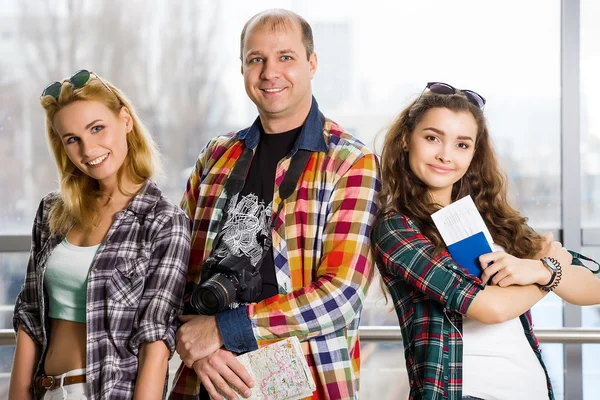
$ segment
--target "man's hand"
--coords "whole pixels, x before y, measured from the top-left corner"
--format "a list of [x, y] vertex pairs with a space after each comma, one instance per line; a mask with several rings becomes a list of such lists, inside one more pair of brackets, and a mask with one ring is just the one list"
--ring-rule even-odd
[[178, 330], [176, 336], [176, 350], [181, 359], [188, 368], [192, 368], [193, 363], [212, 354], [223, 346], [223, 341], [214, 316], [198, 315], [181, 315], [180, 320], [184, 323]]
[[250, 388], [254, 387], [254, 382], [251, 376], [232, 352], [224, 349], [219, 349], [207, 357], [197, 361], [193, 365], [193, 369], [212, 398], [217, 399], [223, 396], [230, 400], [238, 400], [239, 398], [229, 385], [233, 385], [244, 397], [248, 397], [252, 394]]

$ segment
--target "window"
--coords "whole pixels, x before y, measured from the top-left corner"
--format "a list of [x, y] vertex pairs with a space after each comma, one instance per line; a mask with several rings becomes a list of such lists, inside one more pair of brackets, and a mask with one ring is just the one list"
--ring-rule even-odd
[[[312, 88], [324, 114], [340, 123], [370, 147], [379, 148], [386, 127], [409, 101], [420, 94], [428, 81], [436, 80], [475, 90], [487, 98], [486, 112], [497, 151], [508, 175], [517, 206], [539, 231], [561, 229], [560, 100], [560, 2], [543, 0], [490, 2], [467, 0], [460, 3], [435, 0], [425, 2], [355, 1], [219, 1], [113, 0], [72, 2], [59, 0], [50, 3], [39, 0], [4, 0], [0, 13], [0, 157], [5, 167], [0, 170], [0, 242], [9, 235], [28, 235], [38, 203], [45, 193], [57, 188], [57, 172], [46, 146], [43, 112], [36, 97], [49, 82], [67, 77], [80, 68], [90, 69], [125, 91], [160, 145], [166, 173], [157, 183], [171, 199], [178, 202], [195, 158], [210, 137], [250, 125], [257, 111], [245, 94], [239, 68], [239, 35], [244, 22], [257, 12], [272, 7], [290, 8], [303, 16], [312, 24], [319, 64]], [[582, 0], [582, 76], [582, 210], [584, 224], [597, 228], [600, 223], [600, 163], [600, 122], [597, 97], [600, 87], [594, 74], [600, 67], [596, 49], [600, 33], [594, 19], [600, 10], [593, 0]], [[367, 398], [397, 398], [396, 392], [381, 384], [396, 376], [401, 391], [406, 374], [401, 343], [377, 344], [363, 342], [362, 386]], [[9, 328], [12, 304], [23, 279], [27, 256], [23, 253], [0, 254], [0, 281], [3, 328]], [[373, 282], [361, 324], [397, 326], [397, 317], [384, 302], [377, 282]], [[562, 326], [562, 302], [555, 296], [549, 296], [532, 310], [536, 327], [555, 328]], [[559, 400], [564, 397], [562, 344], [544, 345], [544, 355]], [[583, 317], [588, 326], [596, 325], [597, 313], [595, 308]], [[1, 351], [0, 362], [6, 362], [8, 355]]]

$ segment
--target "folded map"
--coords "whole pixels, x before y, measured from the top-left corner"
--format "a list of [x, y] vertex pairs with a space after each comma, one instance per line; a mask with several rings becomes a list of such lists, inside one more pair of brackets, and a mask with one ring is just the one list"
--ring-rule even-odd
[[244, 366], [254, 379], [255, 385], [252, 389], [252, 396], [247, 399], [254, 400], [295, 400], [311, 396], [316, 387], [298, 338], [291, 337], [239, 356], [236, 358]]

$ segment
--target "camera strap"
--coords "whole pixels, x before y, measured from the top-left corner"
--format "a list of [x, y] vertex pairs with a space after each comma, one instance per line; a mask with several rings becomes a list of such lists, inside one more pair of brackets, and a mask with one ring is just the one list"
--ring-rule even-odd
[[267, 234], [263, 243], [263, 252], [260, 260], [255, 267], [255, 271], [258, 271], [272, 244], [272, 235], [271, 233], [275, 227], [276, 221], [284, 206], [285, 201], [296, 189], [299, 180], [311, 156], [312, 152], [307, 150], [300, 149], [293, 156], [283, 181], [280, 186], [279, 191], [281, 201], [278, 206], [276, 213], [272, 216], [269, 230], [269, 234]]
[[[227, 210], [231, 200], [236, 194], [240, 193], [243, 188], [248, 170], [251, 163], [252, 151], [250, 148], [245, 148], [226, 181], [224, 189], [228, 195], [224, 208], [222, 217], [220, 221], [213, 249], [217, 246], [221, 238], [222, 229], [227, 218]], [[292, 157], [289, 167], [279, 189], [280, 199], [281, 199], [276, 212], [271, 218], [270, 231], [274, 229], [276, 221], [284, 206], [284, 202], [296, 189], [298, 181], [306, 166], [313, 152], [306, 150], [299, 149]], [[263, 258], [257, 265], [260, 265], [268, 249], [272, 244], [272, 240], [271, 235], [267, 235], [263, 247]]]
[[[275, 226], [276, 221], [284, 206], [285, 200], [291, 196], [296, 189], [299, 180], [312, 154], [312, 151], [300, 149], [291, 158], [290, 165], [282, 182], [279, 188], [279, 196], [281, 200], [278, 206], [276, 213], [272, 216], [268, 235], [266, 235], [263, 245], [262, 257], [255, 267], [255, 273], [259, 269], [269, 249], [272, 245], [272, 235], [271, 233]], [[228, 216], [227, 212], [231, 199], [242, 191], [248, 173], [250, 168], [253, 156], [253, 151], [250, 147], [245, 147], [225, 183], [224, 188], [227, 195], [227, 199], [223, 209], [223, 214], [219, 224], [213, 247], [213, 251], [217, 248], [222, 236], [222, 230], [226, 221]], [[325, 117], [320, 112], [320, 118], [323, 127], [325, 121]]]

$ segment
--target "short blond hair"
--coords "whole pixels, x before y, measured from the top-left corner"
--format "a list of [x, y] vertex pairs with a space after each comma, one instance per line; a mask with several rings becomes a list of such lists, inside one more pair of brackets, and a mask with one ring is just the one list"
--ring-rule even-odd
[[245, 39], [249, 30], [267, 27], [273, 31], [285, 30], [289, 23], [297, 25], [301, 31], [303, 44], [306, 50], [307, 60], [314, 52], [314, 40], [311, 26], [303, 17], [291, 11], [283, 9], [269, 9], [255, 15], [246, 22], [241, 33], [240, 40], [240, 59], [243, 63], [243, 51]]

